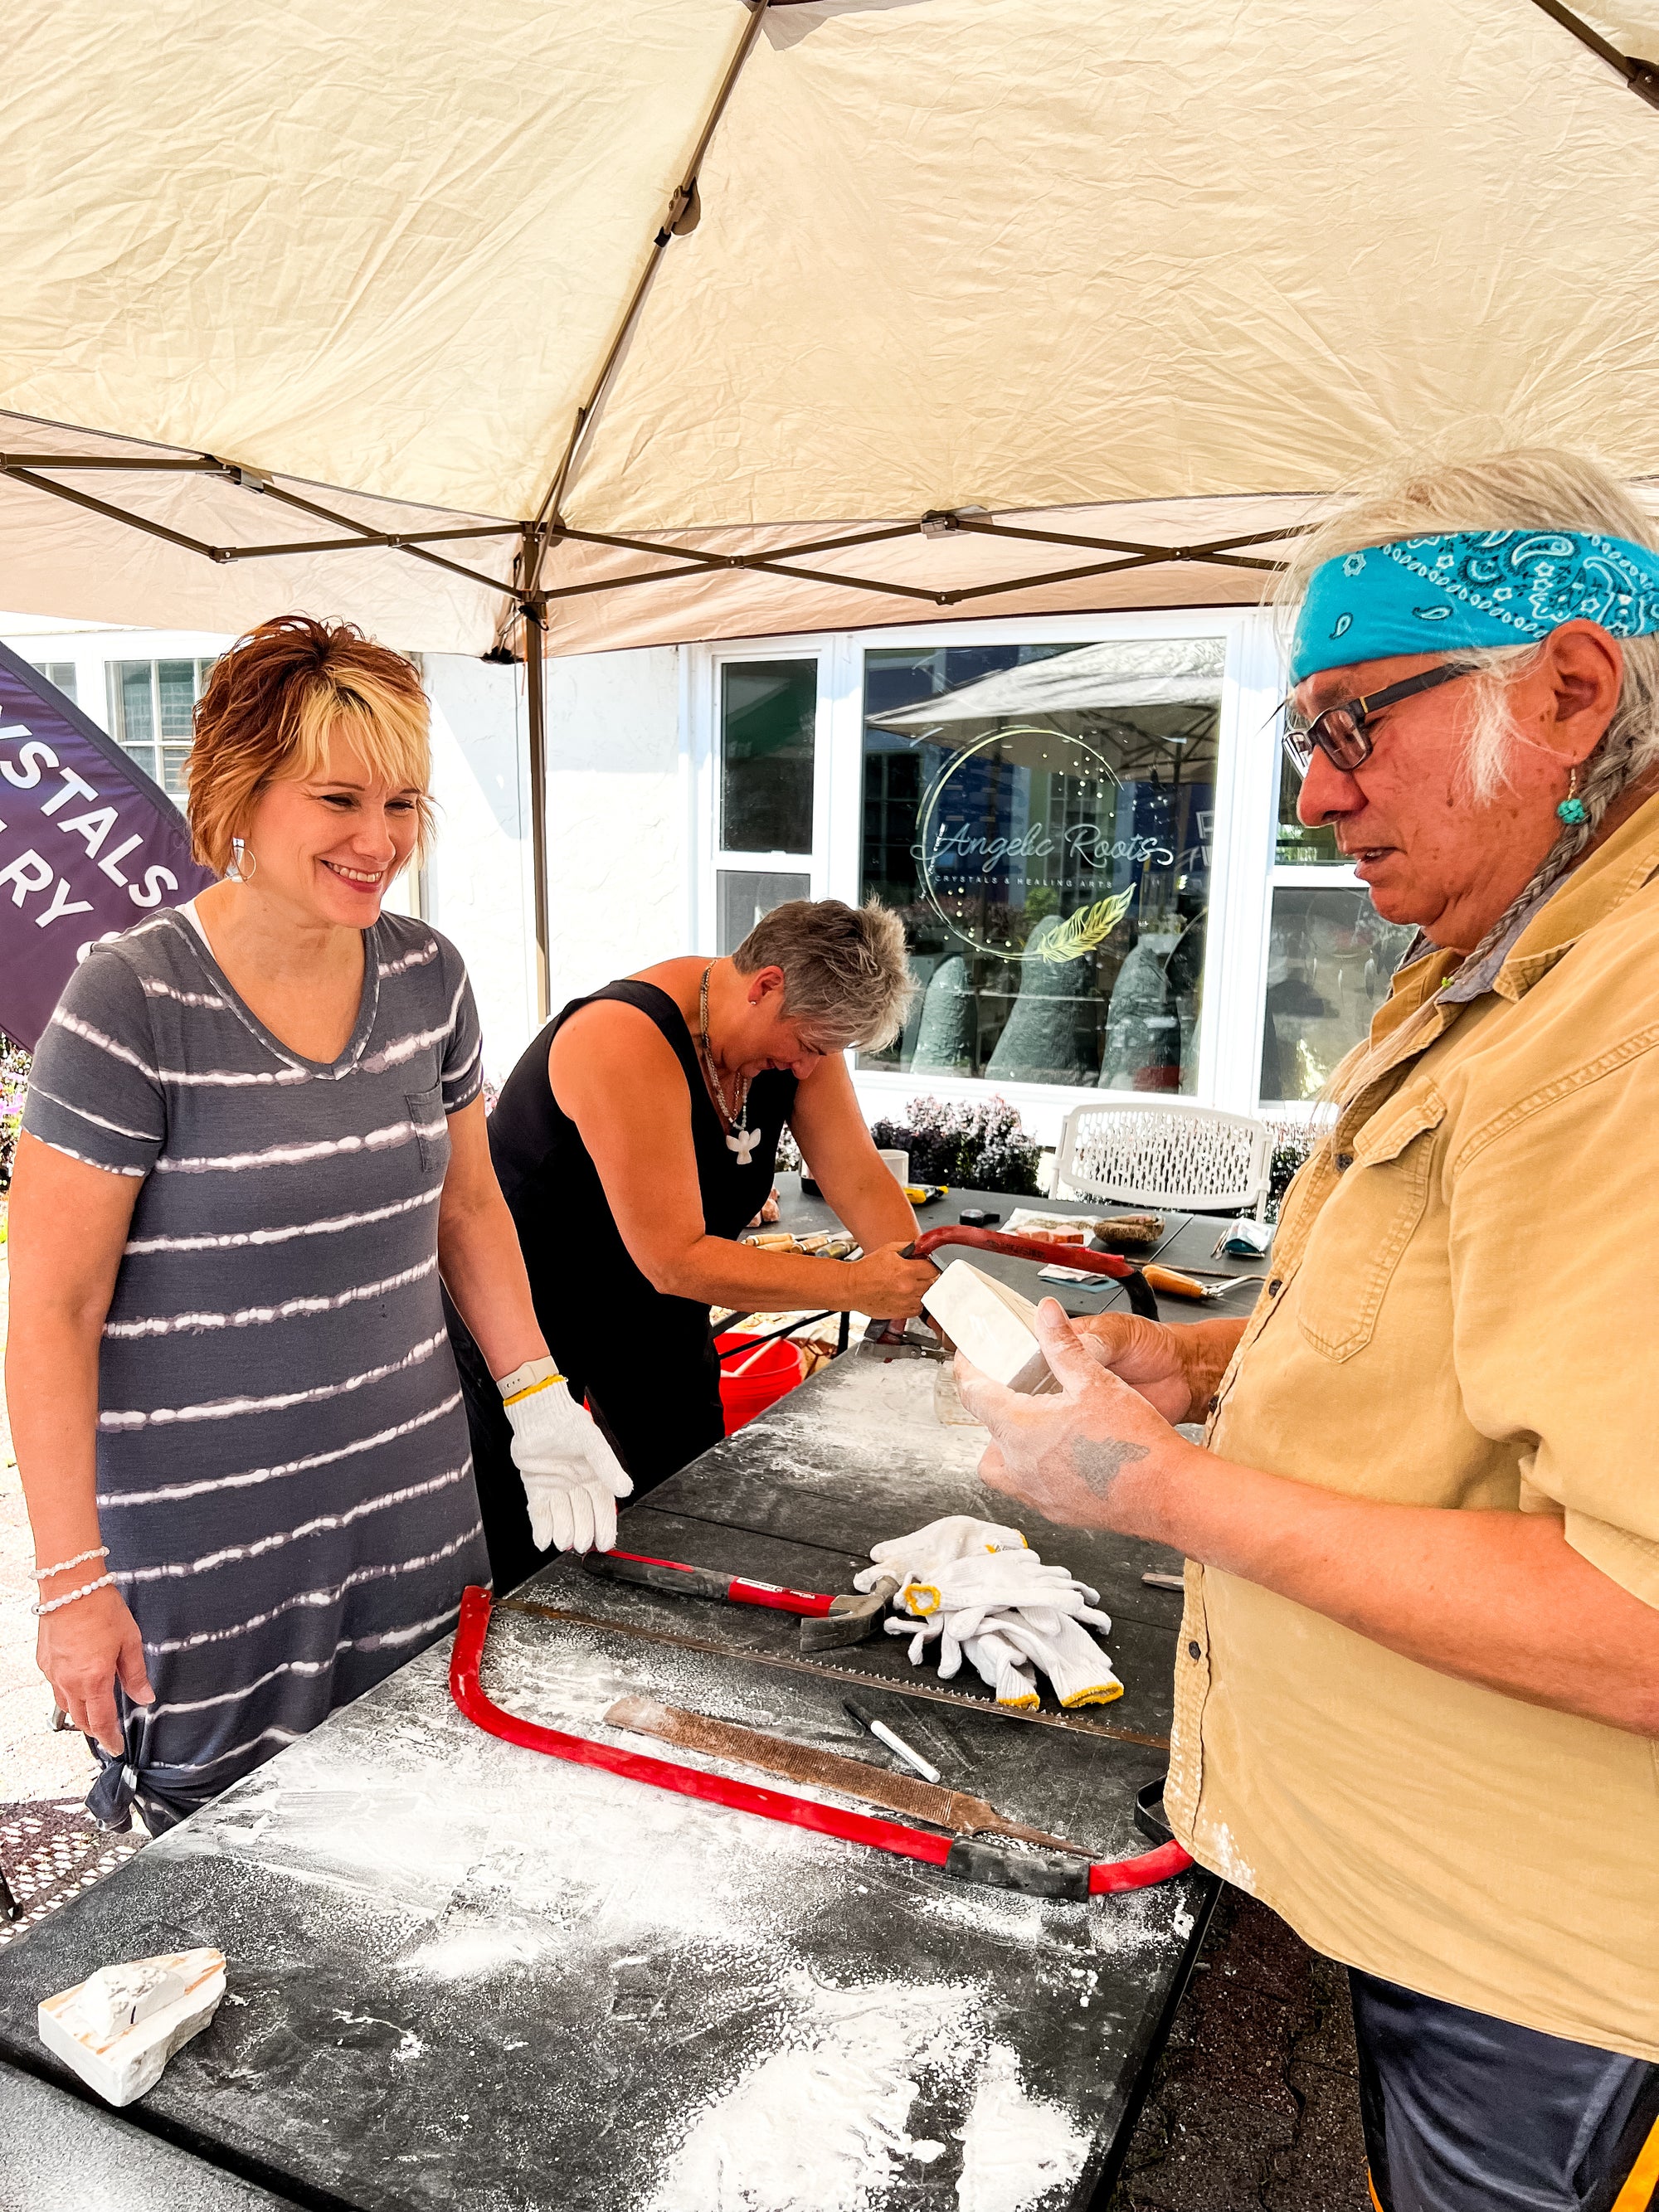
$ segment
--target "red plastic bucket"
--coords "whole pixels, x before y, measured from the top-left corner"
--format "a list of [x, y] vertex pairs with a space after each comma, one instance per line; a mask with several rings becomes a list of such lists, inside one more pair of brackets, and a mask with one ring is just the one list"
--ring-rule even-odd
[[800, 1355], [792, 1342], [781, 1340], [750, 1352], [739, 1348], [754, 1341], [740, 1334], [720, 1334], [714, 1340], [717, 1352], [732, 1354], [721, 1361], [720, 1390], [726, 1436], [732, 1435], [799, 1383], [804, 1379]]

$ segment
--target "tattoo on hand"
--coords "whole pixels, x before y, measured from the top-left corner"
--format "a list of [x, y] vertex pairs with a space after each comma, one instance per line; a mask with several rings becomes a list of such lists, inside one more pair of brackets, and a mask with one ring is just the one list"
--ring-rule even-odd
[[1124, 1468], [1148, 1456], [1150, 1448], [1127, 1440], [1080, 1437], [1073, 1439], [1070, 1448], [1073, 1468], [1092, 1494], [1103, 1498], [1108, 1495]]

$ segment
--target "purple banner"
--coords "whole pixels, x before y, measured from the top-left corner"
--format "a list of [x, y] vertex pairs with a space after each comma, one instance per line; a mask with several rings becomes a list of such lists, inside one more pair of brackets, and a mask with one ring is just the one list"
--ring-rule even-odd
[[125, 931], [154, 908], [185, 903], [216, 878], [191, 858], [188, 826], [178, 808], [133, 760], [43, 676], [0, 645], [0, 1030], [33, 1050], [70, 975], [94, 942]]

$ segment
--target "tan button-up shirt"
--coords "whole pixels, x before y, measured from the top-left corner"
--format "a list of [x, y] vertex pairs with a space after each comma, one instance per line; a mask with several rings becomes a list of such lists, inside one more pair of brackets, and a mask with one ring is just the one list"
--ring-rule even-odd
[[[1404, 970], [1372, 1027], [1373, 1045], [1395, 1044], [1291, 1188], [1264, 1291], [1223, 1383], [1207, 1440], [1224, 1457], [1355, 1498], [1443, 1508], [1553, 1512], [1571, 1547], [1624, 1589], [1659, 1607], [1659, 799], [1647, 803], [1539, 909], [1505, 957], [1490, 991], [1462, 1006], [1434, 1000], [1457, 957], [1438, 952]], [[1322, 1953], [1419, 1991], [1556, 2034], [1659, 2061], [1659, 1743], [1437, 1674], [1249, 1582], [1188, 1564], [1167, 1807], [1197, 1859], [1264, 1899]]]

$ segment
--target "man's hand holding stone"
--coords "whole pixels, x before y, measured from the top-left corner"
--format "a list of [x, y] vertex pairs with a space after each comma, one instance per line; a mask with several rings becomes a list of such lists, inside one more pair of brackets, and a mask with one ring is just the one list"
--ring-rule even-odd
[[994, 1383], [958, 1354], [955, 1370], [963, 1403], [992, 1433], [979, 1473], [988, 1486], [1022, 1500], [1056, 1524], [1103, 1527], [1166, 1541], [1171, 1479], [1201, 1471], [1201, 1451], [1179, 1437], [1147, 1395], [1099, 1361], [1054, 1300], [1043, 1300], [1036, 1316], [1038, 1340], [1062, 1394], [1059, 1396], [1017, 1394]]

